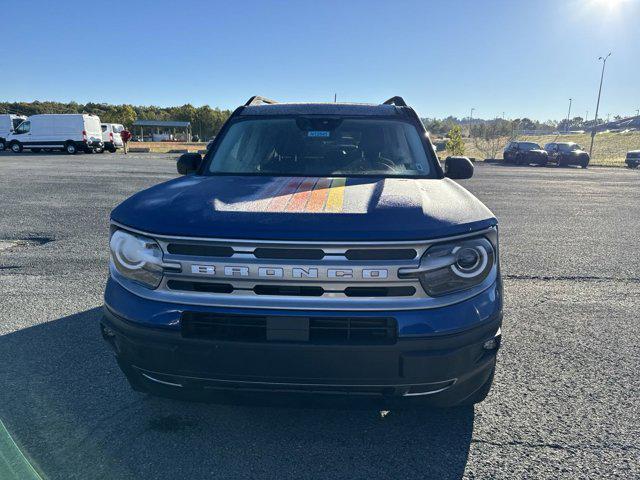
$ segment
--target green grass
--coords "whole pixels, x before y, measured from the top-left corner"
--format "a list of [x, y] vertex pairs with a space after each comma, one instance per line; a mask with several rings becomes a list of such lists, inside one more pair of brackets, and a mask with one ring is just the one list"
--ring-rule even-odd
[[[600, 133], [595, 138], [593, 154], [590, 165], [614, 166], [623, 167], [627, 151], [640, 149], [640, 132], [619, 133]], [[519, 136], [516, 140], [523, 141], [530, 141], [535, 142], [544, 147], [544, 144], [555, 141], [564, 142], [576, 142], [588, 151], [591, 139], [590, 134], [571, 134], [562, 136], [553, 135]], [[469, 157], [473, 157], [477, 160], [484, 160], [485, 156], [475, 148], [471, 139], [465, 138], [465, 155]], [[439, 153], [441, 158], [445, 158], [448, 154], [445, 150]], [[504, 142], [505, 146], [509, 139], [505, 137]], [[497, 156], [502, 159], [502, 150]]]

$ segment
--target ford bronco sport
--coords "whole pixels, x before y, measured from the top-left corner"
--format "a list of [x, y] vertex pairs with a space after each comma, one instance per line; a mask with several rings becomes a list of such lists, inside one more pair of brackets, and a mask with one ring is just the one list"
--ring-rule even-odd
[[483, 400], [491, 387], [501, 335], [503, 297], [499, 263], [497, 219], [469, 192], [452, 180], [472, 177], [473, 165], [465, 157], [449, 157], [442, 168], [420, 119], [399, 96], [380, 104], [281, 104], [255, 96], [232, 114], [204, 157], [191, 153], [180, 156], [177, 167], [183, 176], [135, 194], [113, 210], [111, 217], [111, 264], [100, 331], [115, 352], [118, 363], [134, 390], [181, 398], [202, 398], [217, 390], [243, 390], [313, 394], [364, 395], [400, 402], [422, 401], [435, 406], [469, 405]]

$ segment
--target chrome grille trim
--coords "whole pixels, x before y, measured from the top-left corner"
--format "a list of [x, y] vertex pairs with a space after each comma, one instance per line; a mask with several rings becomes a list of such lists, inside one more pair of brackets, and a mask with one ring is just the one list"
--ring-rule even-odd
[[[128, 280], [120, 275], [111, 263], [110, 269], [112, 277], [130, 292], [147, 299], [190, 305], [242, 308], [375, 311], [380, 310], [403, 310], [435, 308], [457, 303], [480, 293], [488, 288], [497, 280], [496, 268], [483, 283], [472, 289], [443, 297], [434, 298], [427, 295], [417, 278], [400, 278], [397, 271], [401, 268], [417, 268], [424, 253], [432, 244], [480, 235], [493, 230], [492, 228], [461, 235], [422, 241], [378, 242], [316, 242], [265, 240], [212, 239], [189, 237], [159, 235], [134, 229], [112, 221], [113, 226], [155, 239], [162, 248], [165, 263], [181, 265], [181, 269], [177, 271], [166, 271], [159, 287], [154, 291]], [[361, 250], [374, 249], [414, 249], [417, 253], [415, 258], [407, 260], [348, 260], [344, 252], [355, 249]], [[253, 255], [254, 249], [266, 247], [292, 249], [321, 249], [326, 255], [316, 260], [259, 258]], [[229, 247], [235, 251], [231, 256], [215, 257], [201, 257], [168, 253], [168, 244], [182, 243]], [[321, 287], [324, 293], [319, 296], [257, 294], [252, 290], [258, 285], [268, 285]], [[346, 296], [345, 290], [351, 287], [415, 287], [414, 295], [382, 296]], [[230, 292], [207, 292], [169, 289], [167, 283], [173, 280], [192, 282], [230, 284], [234, 289]], [[317, 270], [317, 278], [294, 277], [294, 269]], [[247, 269], [249, 275], [221, 275], [225, 268], [243, 267]], [[258, 269], [282, 272], [281, 276], [257, 277]], [[192, 273], [195, 267], [214, 267], [215, 272], [211, 274]], [[367, 277], [365, 272], [386, 271], [386, 276]], [[351, 276], [331, 276], [331, 270], [340, 272], [351, 271]]]

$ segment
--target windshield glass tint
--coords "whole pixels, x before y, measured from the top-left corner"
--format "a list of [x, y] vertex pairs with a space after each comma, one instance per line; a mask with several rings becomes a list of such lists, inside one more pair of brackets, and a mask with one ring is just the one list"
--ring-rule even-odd
[[559, 144], [559, 146], [560, 150], [565, 151], [570, 151], [579, 150], [581, 149], [579, 145], [577, 144]]
[[243, 120], [237, 122], [231, 126], [224, 136], [209, 165], [209, 172], [235, 174], [328, 176], [333, 175], [429, 176], [432, 170], [417, 129], [408, 123], [395, 120], [352, 118], [334, 118], [287, 117]]
[[520, 148], [524, 150], [527, 150], [540, 149], [540, 147], [538, 144], [534, 143], [526, 142], [524, 142], [519, 144]]

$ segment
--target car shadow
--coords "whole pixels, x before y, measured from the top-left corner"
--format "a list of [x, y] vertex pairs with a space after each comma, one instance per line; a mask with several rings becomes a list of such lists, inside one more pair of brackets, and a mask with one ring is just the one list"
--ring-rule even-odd
[[0, 418], [28, 459], [47, 478], [75, 479], [164, 478], [421, 478], [456, 479], [463, 476], [473, 432], [474, 408], [443, 410], [416, 409], [394, 410], [385, 415], [373, 407], [350, 408], [342, 404], [328, 409], [326, 404], [266, 405], [259, 401], [252, 405], [197, 403], [157, 398], [132, 391], [118, 368], [111, 352], [100, 336], [98, 326], [101, 310], [96, 308], [0, 336]]

